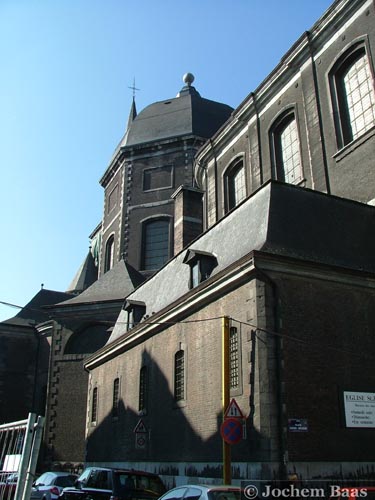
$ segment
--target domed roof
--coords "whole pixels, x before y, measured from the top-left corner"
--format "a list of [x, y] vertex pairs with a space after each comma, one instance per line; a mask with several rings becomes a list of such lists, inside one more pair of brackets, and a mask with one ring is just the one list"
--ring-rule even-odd
[[195, 78], [190, 72], [183, 76], [185, 85], [179, 93], [176, 98], [169, 99], [151, 104], [141, 111], [129, 124], [128, 129], [121, 143], [121, 147], [125, 147], [188, 135], [192, 135], [208, 139], [217, 131], [230, 116], [233, 110], [230, 106], [217, 102], [202, 98], [195, 88], [191, 84]]

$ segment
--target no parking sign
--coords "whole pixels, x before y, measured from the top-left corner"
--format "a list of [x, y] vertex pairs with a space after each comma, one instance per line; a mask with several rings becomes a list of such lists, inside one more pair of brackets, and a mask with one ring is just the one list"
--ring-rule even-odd
[[220, 431], [222, 436], [223, 440], [229, 444], [236, 444], [242, 439], [243, 435], [243, 425], [241, 420], [237, 418], [226, 418], [221, 425]]

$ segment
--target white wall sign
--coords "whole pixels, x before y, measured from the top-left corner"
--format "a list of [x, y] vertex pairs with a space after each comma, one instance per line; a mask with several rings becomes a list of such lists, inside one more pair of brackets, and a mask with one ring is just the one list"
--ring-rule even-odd
[[346, 427], [363, 428], [375, 428], [375, 393], [361, 392], [352, 392], [344, 391], [344, 405], [345, 411]]

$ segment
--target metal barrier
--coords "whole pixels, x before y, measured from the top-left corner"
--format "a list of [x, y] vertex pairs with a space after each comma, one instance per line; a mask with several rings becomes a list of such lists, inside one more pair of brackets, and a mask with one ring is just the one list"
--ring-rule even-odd
[[44, 422], [44, 417], [30, 413], [27, 420], [0, 425], [0, 500], [28, 500], [30, 496], [32, 484], [34, 480], [36, 468], [41, 441]]

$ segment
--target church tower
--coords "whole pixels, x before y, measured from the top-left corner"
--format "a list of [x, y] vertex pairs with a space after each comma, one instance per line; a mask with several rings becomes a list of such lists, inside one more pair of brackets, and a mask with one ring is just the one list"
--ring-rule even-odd
[[[176, 97], [149, 105], [138, 114], [133, 100], [125, 133], [100, 181], [104, 191], [103, 219], [91, 235], [91, 251], [70, 286], [71, 298], [50, 308], [51, 322], [43, 326], [52, 340], [50, 365], [51, 369], [47, 394], [44, 461], [46, 465], [59, 461], [60, 465], [69, 462], [79, 466], [84, 460], [87, 391], [90, 384], [87, 373], [83, 368], [84, 359], [110, 342], [110, 335], [127, 296], [148, 277], [165, 264], [167, 260], [202, 231], [202, 193], [193, 186], [193, 159], [196, 152], [221, 126], [229, 117], [232, 111], [229, 106], [202, 98], [192, 84], [194, 77], [189, 73], [184, 76], [184, 86]], [[68, 431], [72, 426], [75, 430], [74, 436]]]
[[[224, 104], [202, 98], [199, 93], [192, 85], [194, 77], [190, 72], [183, 76], [184, 86], [176, 97], [151, 104], [137, 114], [134, 97], [126, 131], [114, 153], [109, 165], [100, 181], [104, 189], [104, 213], [100, 231], [101, 245], [99, 259], [99, 278], [114, 266], [116, 262], [123, 259], [133, 268], [147, 277], [155, 272], [185, 244], [200, 233], [202, 228], [201, 202], [198, 190], [194, 189], [193, 172], [193, 164], [195, 153], [220, 127], [230, 116], [232, 108]], [[185, 214], [186, 231], [176, 227], [182, 222], [180, 213], [179, 220], [175, 220], [175, 205], [181, 211], [181, 199], [192, 215]], [[182, 185], [184, 192], [173, 195]], [[198, 208], [192, 208], [198, 202]], [[186, 237], [187, 230], [190, 236]]]

